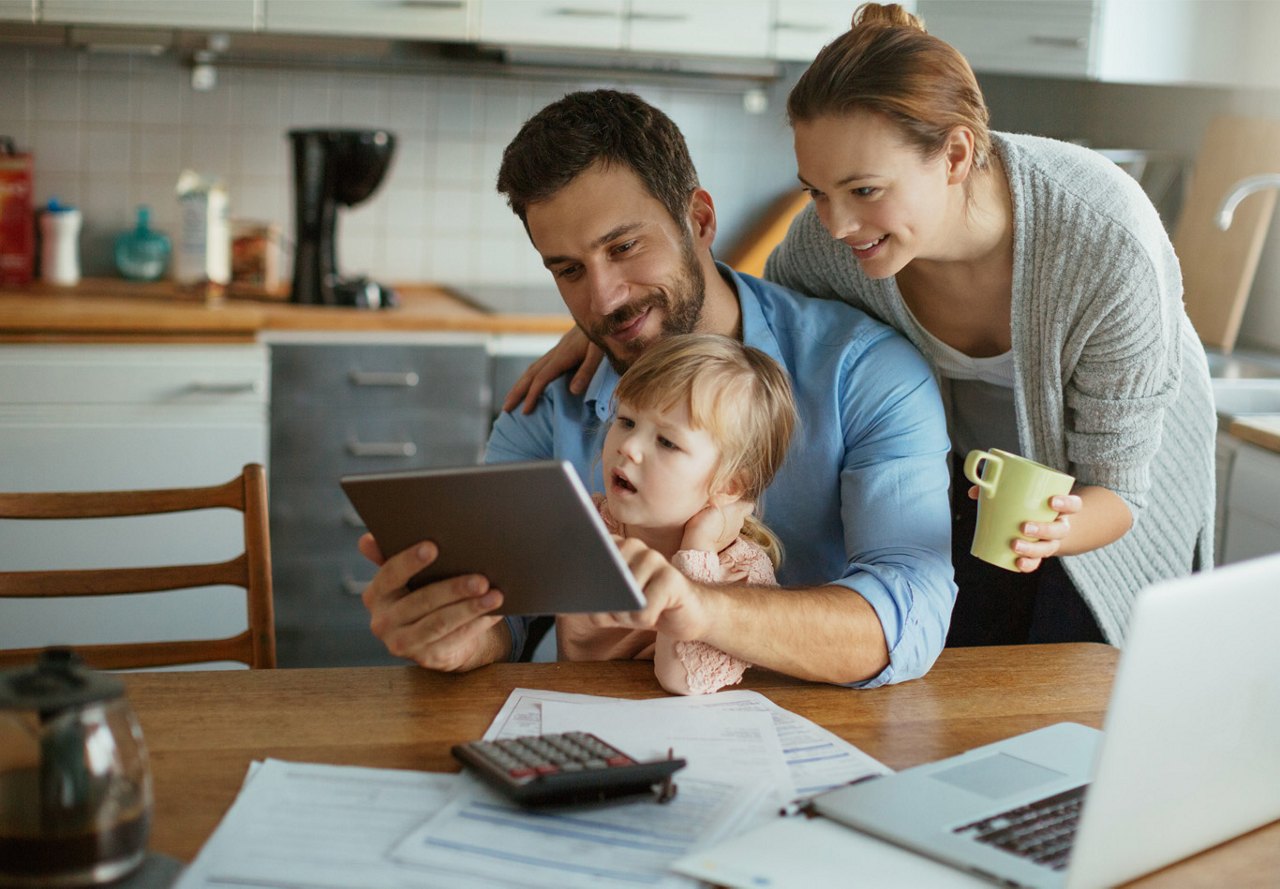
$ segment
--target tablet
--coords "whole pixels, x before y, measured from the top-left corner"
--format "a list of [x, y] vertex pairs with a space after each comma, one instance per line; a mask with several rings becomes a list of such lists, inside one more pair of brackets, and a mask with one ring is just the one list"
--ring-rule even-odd
[[528, 615], [639, 610], [646, 601], [571, 464], [563, 461], [538, 461], [345, 476], [340, 485], [386, 556], [398, 553], [426, 539], [437, 543], [440, 557], [410, 581], [410, 589], [438, 580], [469, 573], [484, 574], [505, 597], [496, 614]]

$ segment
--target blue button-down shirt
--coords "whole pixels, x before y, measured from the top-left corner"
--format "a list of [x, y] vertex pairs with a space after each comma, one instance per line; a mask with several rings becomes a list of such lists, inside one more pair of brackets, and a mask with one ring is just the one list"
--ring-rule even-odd
[[[862, 312], [840, 302], [809, 298], [719, 265], [720, 271], [738, 294], [744, 342], [767, 353], [789, 372], [800, 419], [786, 459], [757, 509], [784, 545], [784, 561], [777, 578], [782, 586], [842, 585], [856, 591], [871, 604], [883, 625], [891, 663], [878, 676], [852, 685], [870, 687], [919, 677], [929, 669], [943, 647], [955, 595], [950, 554], [948, 439], [940, 396], [927, 363], [907, 340]], [[565, 376], [549, 384], [532, 414], [504, 413], [497, 421], [488, 444], [486, 462], [546, 459], [569, 460], [592, 492], [604, 492], [600, 454], [609, 422], [618, 375], [605, 361], [581, 397], [570, 394]], [[515, 653], [523, 647], [526, 622], [509, 619]]]

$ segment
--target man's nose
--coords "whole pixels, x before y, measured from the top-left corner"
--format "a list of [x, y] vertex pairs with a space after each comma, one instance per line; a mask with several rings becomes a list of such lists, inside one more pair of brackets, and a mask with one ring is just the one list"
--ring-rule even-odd
[[622, 275], [612, 266], [605, 264], [588, 271], [587, 281], [590, 297], [590, 305], [593, 312], [600, 316], [607, 316], [626, 304], [628, 295], [628, 287]]

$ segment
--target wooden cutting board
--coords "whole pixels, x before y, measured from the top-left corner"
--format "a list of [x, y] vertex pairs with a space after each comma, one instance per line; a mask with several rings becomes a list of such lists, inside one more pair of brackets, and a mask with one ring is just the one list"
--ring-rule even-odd
[[1276, 203], [1276, 190], [1255, 192], [1237, 206], [1231, 227], [1223, 233], [1214, 223], [1222, 201], [1235, 183], [1247, 176], [1262, 173], [1280, 173], [1280, 121], [1220, 115], [1210, 123], [1195, 162], [1190, 187], [1172, 239], [1182, 267], [1186, 310], [1204, 345], [1229, 353], [1234, 347], [1260, 255]]

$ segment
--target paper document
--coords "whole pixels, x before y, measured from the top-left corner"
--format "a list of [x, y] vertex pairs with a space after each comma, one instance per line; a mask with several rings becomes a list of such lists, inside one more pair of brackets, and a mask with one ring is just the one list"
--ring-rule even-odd
[[600, 805], [530, 811], [510, 803], [469, 775], [458, 795], [439, 812], [392, 851], [395, 859], [429, 869], [445, 869], [514, 886], [554, 889], [594, 889], [598, 887], [690, 887], [695, 883], [670, 871], [671, 861], [723, 838], [736, 828], [742, 812], [754, 811], [764, 787], [685, 779], [679, 781], [679, 791], [674, 800], [662, 805], [650, 797], [635, 797]]
[[391, 860], [386, 852], [398, 840], [441, 807], [456, 788], [459, 775], [297, 763], [268, 760], [254, 768], [236, 800], [204, 847], [176, 884], [176, 889], [211, 889], [215, 887], [287, 887], [291, 889], [383, 889], [390, 887], [457, 887], [459, 876], [417, 871]]
[[793, 817], [780, 819], [674, 862], [674, 869], [691, 877], [736, 889], [810, 889], [814, 887], [863, 886], [884, 889], [977, 889], [991, 885], [968, 874], [822, 818]]

